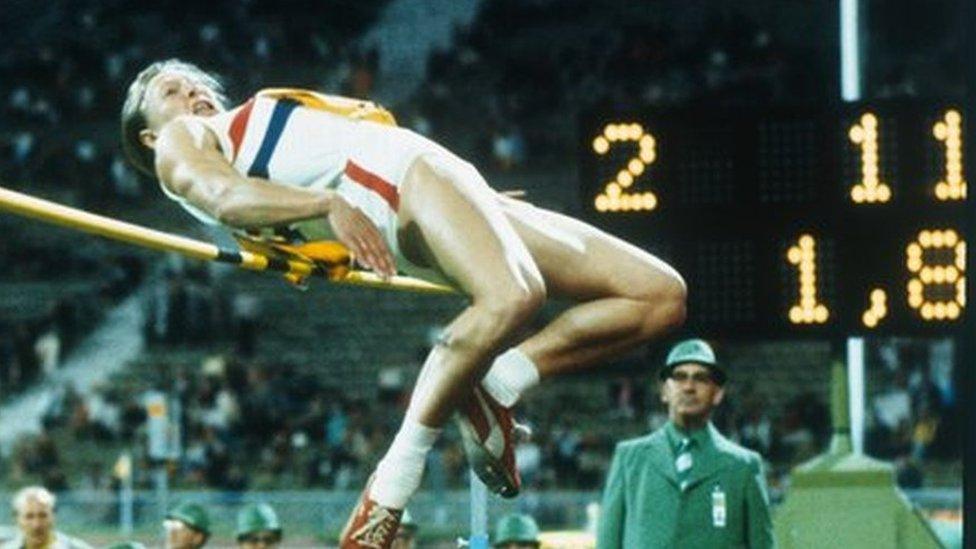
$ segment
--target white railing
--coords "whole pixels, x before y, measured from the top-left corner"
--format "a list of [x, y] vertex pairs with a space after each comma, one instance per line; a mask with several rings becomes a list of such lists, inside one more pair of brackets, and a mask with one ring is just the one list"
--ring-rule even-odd
[[[286, 530], [294, 534], [307, 536], [336, 533], [341, 529], [359, 494], [351, 491], [269, 491], [263, 492], [173, 491], [163, 495], [151, 490], [134, 492], [130, 505], [124, 505], [118, 494], [106, 491], [70, 491], [58, 497], [57, 525], [68, 532], [96, 532], [124, 534], [122, 518], [131, 512], [133, 530], [144, 532], [158, 530], [166, 508], [178, 501], [193, 501], [201, 504], [208, 510], [215, 531], [225, 538], [233, 532], [236, 513], [244, 504], [260, 501], [269, 503], [276, 509]], [[546, 529], [583, 529], [586, 525], [586, 507], [600, 499], [599, 491], [546, 491], [526, 493], [514, 500], [505, 500], [495, 497], [489, 498], [488, 517], [489, 525], [506, 513], [517, 511], [531, 513]], [[427, 491], [416, 494], [409, 508], [415, 520], [427, 530], [465, 535], [469, 528], [469, 492], [464, 489], [440, 492]], [[904, 491], [909, 499], [920, 508], [928, 510], [946, 509], [959, 510], [962, 505], [962, 491], [956, 487]], [[0, 513], [0, 534], [13, 527], [11, 514]], [[0, 492], [0, 505], [11, 500], [12, 492]]]

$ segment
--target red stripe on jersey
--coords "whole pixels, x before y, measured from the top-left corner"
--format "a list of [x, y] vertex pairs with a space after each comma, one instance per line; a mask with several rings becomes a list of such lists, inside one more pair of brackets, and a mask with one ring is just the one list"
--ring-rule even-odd
[[396, 187], [379, 176], [366, 170], [351, 160], [348, 160], [345, 169], [345, 173], [349, 178], [380, 195], [388, 204], [392, 210], [397, 211], [399, 206], [399, 195]]
[[232, 159], [236, 160], [244, 135], [246, 128], [254, 103], [254, 99], [252, 98], [240, 108], [238, 112], [234, 117], [230, 125], [229, 134], [233, 147]]

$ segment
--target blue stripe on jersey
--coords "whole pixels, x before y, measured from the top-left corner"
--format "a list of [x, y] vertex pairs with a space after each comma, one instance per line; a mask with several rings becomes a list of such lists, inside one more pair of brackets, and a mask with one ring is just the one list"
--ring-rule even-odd
[[268, 167], [272, 155], [280, 138], [288, 118], [294, 109], [300, 103], [288, 99], [276, 100], [266, 132], [255, 158], [247, 172], [248, 176], [265, 178], [269, 177]]

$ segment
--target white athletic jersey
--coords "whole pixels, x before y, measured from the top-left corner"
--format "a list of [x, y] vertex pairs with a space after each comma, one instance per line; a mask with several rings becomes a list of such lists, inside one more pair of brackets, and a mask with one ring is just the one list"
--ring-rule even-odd
[[[216, 134], [224, 157], [242, 176], [266, 178], [273, 183], [313, 189], [333, 189], [363, 211], [379, 229], [400, 267], [409, 274], [431, 280], [442, 281], [440, 276], [411, 264], [402, 257], [397, 240], [397, 213], [399, 206], [399, 188], [409, 167], [421, 155], [435, 153], [457, 158], [441, 146], [407, 129], [349, 117], [305, 106], [291, 99], [278, 99], [257, 95], [238, 107], [215, 116], [199, 118]], [[327, 220], [312, 223], [301, 223], [301, 233], [308, 239], [333, 239]], [[184, 198], [163, 187], [164, 192], [194, 216], [206, 224], [220, 224], [212, 216], [188, 203]]]

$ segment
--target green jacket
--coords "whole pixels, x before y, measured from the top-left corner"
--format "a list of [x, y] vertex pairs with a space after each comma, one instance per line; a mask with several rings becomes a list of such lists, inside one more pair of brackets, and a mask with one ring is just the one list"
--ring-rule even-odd
[[674, 460], [679, 434], [675, 426], [670, 422], [663, 427], [647, 436], [622, 442], [617, 446], [605, 488], [597, 538], [598, 549], [713, 549], [732, 548], [767, 549], [775, 546], [761, 459], [757, 453], [738, 446], [725, 438], [711, 425], [689, 434], [696, 442], [692, 450], [694, 463], [686, 493], [680, 492]]

